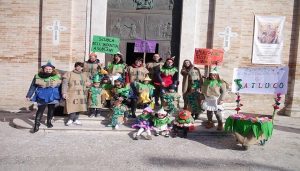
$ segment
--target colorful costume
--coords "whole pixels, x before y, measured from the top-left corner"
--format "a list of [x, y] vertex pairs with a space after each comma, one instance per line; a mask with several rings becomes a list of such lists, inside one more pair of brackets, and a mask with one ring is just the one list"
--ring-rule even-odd
[[[55, 104], [58, 104], [61, 98], [60, 92], [61, 78], [59, 74], [55, 71], [55, 67], [52, 65], [50, 61], [47, 64], [42, 66], [42, 70], [37, 74], [34, 77], [31, 84], [27, 94], [26, 97], [32, 101], [37, 102], [38, 105], [38, 109], [36, 113], [35, 119], [35, 123], [34, 127], [33, 132], [37, 132], [39, 129], [40, 124], [45, 108], [48, 107], [47, 120], [47, 127], [49, 128], [53, 127], [51, 121], [53, 117], [53, 113], [55, 108]], [[43, 70], [47, 67], [51, 67], [53, 69], [51, 73], [47, 73]]]
[[[207, 111], [208, 122], [206, 126], [206, 128], [210, 128], [214, 127], [214, 123], [212, 121], [212, 113], [214, 112], [218, 121], [218, 130], [222, 130], [223, 128], [222, 116], [221, 112], [223, 109], [221, 102], [223, 101], [225, 93], [226, 93], [226, 83], [222, 80], [219, 77], [218, 73], [215, 67], [210, 73], [210, 75], [208, 79], [204, 81], [202, 88], [202, 91], [205, 97], [205, 99], [202, 105], [202, 108]], [[214, 73], [216, 77], [216, 79], [212, 79]]]
[[[184, 60], [183, 65], [181, 71], [182, 77], [183, 75], [182, 86], [182, 91], [184, 102], [184, 108], [186, 108], [188, 103], [188, 95], [191, 91], [192, 87], [196, 90], [200, 90], [202, 83], [203, 85], [203, 81], [200, 70], [192, 64], [190, 60]], [[186, 66], [185, 63], [188, 62], [191, 64], [188, 66]]]
[[132, 125], [132, 128], [137, 128], [139, 129], [135, 137], [133, 138], [136, 140], [138, 140], [143, 131], [147, 132], [146, 140], [147, 139], [151, 140], [151, 130], [150, 132], [151, 128], [150, 121], [152, 117], [153, 110], [149, 107], [146, 107], [143, 111], [143, 113], [137, 117], [137, 121], [136, 124]]
[[[163, 106], [166, 111], [168, 111], [168, 113], [172, 115], [173, 114], [177, 113], [179, 109], [179, 100], [181, 96], [174, 90], [174, 92], [168, 92], [163, 95]], [[174, 87], [173, 89], [175, 89]]]
[[201, 103], [203, 99], [203, 95], [199, 92], [193, 89], [192, 91], [187, 94], [187, 109], [191, 111], [192, 113], [192, 117], [193, 115], [194, 119], [198, 119], [200, 112], [201, 114], [203, 110], [201, 106]]
[[145, 81], [146, 81], [150, 82], [151, 80], [148, 76], [144, 79], [144, 83], [139, 83], [138, 81], [137, 85], [136, 85], [139, 97], [138, 100], [138, 104], [141, 104], [145, 106], [145, 105], [149, 105], [152, 101], [151, 99], [153, 95], [155, 87], [149, 83], [145, 83]]
[[192, 130], [194, 127], [194, 121], [193, 117], [192, 117], [190, 112], [186, 110], [182, 110], [175, 119], [174, 124], [173, 122], [174, 137], [176, 137], [178, 133], [179, 130], [183, 130], [183, 137], [186, 138], [189, 130]]
[[[94, 83], [94, 85], [89, 89], [88, 104], [90, 113], [89, 117], [98, 116], [100, 116], [100, 108], [102, 108], [104, 103], [101, 99], [101, 95], [102, 89], [100, 86], [100, 81], [99, 77], [94, 77], [93, 83]], [[96, 83], [97, 85], [98, 83], [98, 87], [95, 86]]]
[[116, 104], [114, 106], [112, 110], [113, 110], [111, 125], [112, 125], [113, 129], [118, 129], [121, 123], [122, 124], [124, 121], [124, 116], [125, 118], [127, 114], [127, 110], [128, 110], [126, 106], [120, 102], [116, 102]]
[[168, 114], [164, 109], [160, 109], [157, 113], [157, 115], [152, 119], [154, 127], [153, 128], [155, 132], [155, 136], [158, 136], [159, 134], [163, 135], [163, 132], [165, 137], [169, 137], [169, 133], [171, 129], [171, 124], [172, 120], [171, 119], [168, 115]]

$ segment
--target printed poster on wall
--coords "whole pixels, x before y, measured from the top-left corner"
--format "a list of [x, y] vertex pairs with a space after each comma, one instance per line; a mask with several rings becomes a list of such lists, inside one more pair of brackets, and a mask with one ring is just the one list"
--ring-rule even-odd
[[234, 68], [232, 87], [232, 92], [246, 93], [253, 94], [275, 94], [279, 93], [281, 94], [285, 94], [287, 93], [288, 81], [288, 71], [289, 71], [288, 67], [263, 67], [255, 68], [251, 67], [253, 68]]
[[285, 16], [255, 16], [255, 26], [253, 44], [252, 63], [257, 64], [280, 64], [282, 63], [281, 59], [282, 55], [283, 43], [283, 29], [285, 20]]

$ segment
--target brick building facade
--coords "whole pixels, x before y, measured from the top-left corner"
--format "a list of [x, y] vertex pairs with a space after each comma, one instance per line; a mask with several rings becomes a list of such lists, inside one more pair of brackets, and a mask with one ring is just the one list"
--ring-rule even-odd
[[[0, 110], [6, 110], [19, 109], [23, 107], [27, 107], [31, 104], [25, 100], [25, 96], [34, 74], [38, 71], [39, 67], [49, 59], [53, 60], [58, 70], [68, 71], [72, 69], [75, 61], [83, 61], [89, 52], [92, 35], [107, 35], [107, 3], [111, 0], [0, 0], [0, 33], [1, 37], [0, 44], [0, 77], [1, 81], [0, 88]], [[226, 1], [208, 0], [182, 0], [182, 7], [179, 65], [179, 70], [184, 59], [193, 60], [194, 48], [223, 48], [223, 39], [217, 34], [224, 31], [225, 26], [230, 26], [238, 36], [231, 39], [231, 48], [226, 54], [224, 63], [221, 68], [221, 76], [231, 84], [233, 68], [238, 67], [258, 66], [251, 63], [254, 22], [254, 15], [277, 16], [286, 16], [284, 27], [284, 46], [282, 56], [283, 65], [290, 67], [288, 93], [285, 98], [284, 108], [279, 112], [291, 116], [300, 116], [300, 52], [299, 48], [300, 2], [296, 0], [267, 0], [263, 1], [253, 0], [230, 0]], [[242, 95], [244, 104], [243, 111], [259, 113], [272, 113], [273, 95]], [[234, 94], [230, 94], [226, 100], [229, 103], [234, 102]], [[101, 61], [105, 62], [104, 54], [98, 54]], [[132, 4], [133, 0], [122, 0]]]

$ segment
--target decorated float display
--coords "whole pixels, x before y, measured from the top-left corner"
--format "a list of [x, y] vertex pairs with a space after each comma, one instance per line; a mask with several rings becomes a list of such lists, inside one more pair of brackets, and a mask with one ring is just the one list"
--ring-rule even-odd
[[[279, 108], [282, 94], [286, 94], [287, 90], [288, 67], [268, 67], [266, 68], [236, 68], [234, 71], [233, 85], [232, 90], [236, 95], [236, 114], [229, 116], [226, 120], [224, 130], [228, 132], [232, 132], [235, 136], [238, 143], [241, 144], [244, 149], [248, 149], [250, 145], [257, 144], [263, 145], [271, 138], [273, 131], [273, 126], [274, 118]], [[275, 94], [273, 109], [273, 114], [261, 114], [247, 113], [241, 112], [241, 108], [243, 105], [241, 102], [241, 93], [264, 94]]]

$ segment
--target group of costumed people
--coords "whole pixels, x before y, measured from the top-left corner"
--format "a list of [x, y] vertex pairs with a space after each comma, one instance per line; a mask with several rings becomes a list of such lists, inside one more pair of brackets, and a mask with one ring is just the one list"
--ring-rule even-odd
[[[75, 125], [81, 125], [79, 118], [80, 112], [88, 112], [89, 117], [97, 117], [101, 116], [101, 111], [105, 108], [111, 111], [109, 117], [111, 121], [109, 125], [114, 129], [118, 129], [122, 123], [130, 117], [136, 119], [136, 123], [131, 127], [139, 129], [134, 139], [139, 139], [143, 132], [147, 133], [146, 139], [151, 139], [151, 131], [154, 131], [155, 136], [162, 135], [169, 138], [171, 131], [175, 137], [181, 129], [183, 132], [183, 136], [186, 137], [188, 132], [193, 129], [194, 120], [198, 118], [200, 113], [207, 109], [207, 115], [208, 121], [205, 128], [212, 128], [214, 125], [212, 118], [214, 113], [218, 121], [218, 131], [223, 129], [221, 110], [223, 110], [222, 104], [226, 88], [225, 82], [219, 78], [219, 75], [215, 69], [210, 72], [208, 78], [204, 79], [201, 74], [199, 69], [192, 64], [190, 60], [185, 60], [180, 73], [183, 75], [182, 86], [182, 93], [184, 101], [184, 109], [179, 109], [179, 101], [181, 97], [176, 91], [179, 83], [178, 78], [178, 70], [174, 65], [174, 57], [168, 57], [164, 63], [158, 53], [153, 55], [153, 61], [143, 65], [143, 58], [136, 58], [132, 65], [128, 66], [124, 63], [122, 54], [118, 53], [113, 56], [113, 61], [105, 66], [98, 60], [96, 53], [91, 53], [87, 62], [76, 62], [73, 70], [65, 73], [61, 76], [56, 70], [54, 65], [49, 62], [41, 67], [41, 70], [34, 76], [28, 92], [26, 98], [37, 103], [38, 107], [35, 117], [33, 132], [38, 132], [45, 107], [48, 107], [46, 127], [50, 128], [54, 126], [51, 123], [55, 107], [63, 98], [65, 100], [64, 113], [69, 115], [66, 126]], [[143, 109], [143, 113], [136, 117], [136, 111], [137, 107]]]

